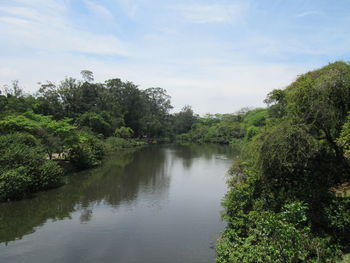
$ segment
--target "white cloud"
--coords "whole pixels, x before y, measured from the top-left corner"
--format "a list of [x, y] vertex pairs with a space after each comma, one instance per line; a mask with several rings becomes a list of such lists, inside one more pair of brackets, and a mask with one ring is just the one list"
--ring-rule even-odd
[[[49, 50], [57, 52], [83, 52], [91, 54], [104, 55], [114, 55], [125, 56], [130, 55], [130, 51], [126, 47], [118, 38], [110, 34], [99, 34], [91, 32], [78, 28], [70, 18], [64, 5], [64, 1], [55, 1], [51, 0], [45, 1], [34, 0], [31, 2], [25, 0], [26, 6], [20, 8], [15, 6], [0, 7], [0, 11], [6, 13], [0, 17], [1, 24], [0, 27], [0, 32], [8, 45], [17, 45], [22, 48], [27, 47], [39, 50]], [[96, 12], [109, 12], [101, 8]]]
[[309, 11], [301, 13], [296, 15], [296, 17], [303, 17], [311, 15], [324, 15], [324, 13], [320, 11], [314, 10], [313, 11]]
[[139, 9], [139, 0], [116, 0], [122, 7], [124, 11], [128, 17], [134, 19], [136, 16], [136, 14]]
[[1, 7], [0, 5], [0, 12], [7, 13], [7, 14], [28, 19], [34, 20], [38, 20], [39, 14], [37, 11], [31, 8], [23, 7]]
[[[258, 15], [255, 22], [260, 24], [249, 27], [252, 18], [246, 10], [253, 11], [255, 5], [239, 4], [233, 0], [225, 5], [216, 0], [214, 4], [193, 4], [175, 6], [171, 3], [165, 4], [161, 1], [151, 3], [144, 0], [111, 0], [108, 4], [112, 8], [113, 3], [129, 17], [119, 15], [116, 19], [120, 22], [118, 30], [113, 26], [103, 28], [109, 21], [101, 21], [100, 16], [108, 18], [111, 13], [98, 0], [81, 0], [91, 11], [73, 9], [69, 4], [76, 0], [30, 0], [0, 1], [0, 27], [1, 47], [0, 84], [7, 84], [17, 78], [27, 91], [35, 91], [38, 81], [52, 80], [57, 82], [67, 76], [80, 78], [79, 72], [83, 69], [93, 70], [97, 82], [116, 77], [126, 80], [130, 80], [144, 88], [159, 86], [166, 89], [171, 96], [176, 111], [186, 104], [192, 105], [195, 111], [201, 114], [208, 112], [233, 112], [244, 106], [262, 106], [266, 94], [274, 88], [282, 88], [289, 84], [297, 75], [326, 63], [314, 58], [347, 53], [349, 44], [348, 29], [318, 27], [310, 34], [301, 27], [297, 34], [291, 33], [283, 27], [283, 32], [277, 35], [266, 27], [270, 22], [263, 24]], [[93, 19], [96, 26], [92, 28], [84, 27], [83, 19]], [[122, 33], [125, 39], [131, 39], [129, 44], [120, 40], [113, 31]], [[188, 25], [188, 23], [205, 24], [200, 31]], [[225, 31], [228, 25], [242, 23], [245, 27], [235, 27]], [[109, 34], [93, 32], [100, 27]], [[312, 15], [311, 11], [298, 16]], [[120, 11], [113, 7], [116, 14]]]
[[176, 8], [180, 13], [183, 18], [187, 21], [193, 23], [203, 24], [208, 23], [231, 23], [236, 21], [240, 19], [245, 8], [242, 4], [189, 4], [185, 5], [181, 5], [176, 7]]
[[85, 0], [84, 2], [85, 4], [89, 9], [91, 11], [101, 17], [109, 19], [112, 19], [113, 17], [112, 13], [105, 7], [101, 5], [100, 5], [95, 2], [89, 0]]
[[209, 112], [234, 112], [245, 106], [263, 106], [263, 100], [268, 92], [276, 88], [283, 88], [292, 82], [297, 75], [310, 69], [300, 65], [290, 66], [283, 64], [254, 63], [248, 64], [238, 63], [234, 65], [228, 65], [219, 61], [208, 60], [209, 64], [198, 61], [187, 60], [187, 65], [184, 70], [191, 68], [191, 74], [184, 75], [179, 69], [179, 63], [162, 63], [158, 61], [153, 63], [149, 61], [136, 63], [130, 62], [106, 62], [102, 60], [81, 55], [71, 54], [57, 54], [48, 56], [44, 53], [34, 55], [29, 67], [27, 58], [7, 59], [2, 62], [7, 65], [5, 69], [0, 69], [0, 84], [9, 84], [11, 80], [18, 79], [26, 91], [35, 91], [38, 87], [37, 82], [43, 82], [47, 80], [58, 82], [66, 76], [80, 78], [79, 72], [83, 69], [88, 69], [94, 72], [95, 80], [99, 82], [112, 78], [119, 78], [132, 81], [143, 89], [150, 87], [161, 87], [166, 89], [171, 96], [175, 111], [179, 110], [186, 104], [192, 105], [196, 112], [202, 114]]

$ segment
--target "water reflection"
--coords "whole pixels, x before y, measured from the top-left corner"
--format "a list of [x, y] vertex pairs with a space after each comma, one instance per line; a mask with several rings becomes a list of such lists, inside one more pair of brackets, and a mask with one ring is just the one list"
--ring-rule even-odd
[[116, 207], [122, 202], [129, 202], [137, 198], [140, 187], [148, 187], [164, 193], [165, 189], [169, 184], [169, 178], [166, 177], [165, 171], [167, 163], [165, 160], [165, 151], [159, 151], [151, 147], [137, 150], [130, 150], [121, 152], [109, 157], [100, 168], [91, 170], [72, 175], [70, 182], [66, 185], [60, 188], [38, 194], [31, 199], [22, 200], [17, 202], [5, 203], [0, 204], [0, 242], [7, 242], [15, 240], [34, 232], [36, 227], [43, 225], [48, 219], [55, 220], [61, 220], [66, 218], [70, 218], [71, 213], [77, 211], [81, 211], [80, 221], [85, 222], [90, 221], [94, 213], [89, 207], [93, 204], [98, 204], [103, 202], [111, 206]]
[[205, 144], [201, 145], [197, 144], [187, 144], [183, 145], [175, 145], [171, 147], [174, 154], [177, 158], [181, 160], [185, 169], [191, 169], [193, 162], [196, 158], [203, 158], [209, 161], [216, 159], [221, 159], [232, 158], [237, 155], [238, 151], [233, 148], [215, 144]]
[[72, 175], [68, 184], [60, 188], [37, 194], [34, 198], [16, 202], [0, 204], [0, 262], [123, 262], [127, 263], [136, 262], [168, 263], [177, 262], [202, 263], [214, 262], [215, 252], [210, 248], [223, 228], [223, 223], [220, 219], [220, 201], [226, 191], [225, 175], [235, 153], [231, 148], [214, 145], [189, 145], [185, 146], [165, 145], [163, 146], [151, 146], [135, 150], [122, 152], [109, 157], [100, 168]]

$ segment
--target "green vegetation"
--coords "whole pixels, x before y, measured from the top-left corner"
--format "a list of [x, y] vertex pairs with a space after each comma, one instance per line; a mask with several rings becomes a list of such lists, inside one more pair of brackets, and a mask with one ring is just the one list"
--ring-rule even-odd
[[257, 135], [265, 124], [265, 121], [267, 113], [266, 109], [257, 108], [252, 110], [248, 109], [244, 109], [234, 114], [217, 114], [213, 115], [209, 114], [192, 122], [191, 129], [186, 133], [181, 133], [176, 138], [178, 142], [210, 143], [227, 144], [237, 145], [244, 141], [249, 141], [253, 136]]
[[47, 189], [60, 185], [62, 181], [63, 170], [53, 161], [44, 159], [45, 152], [37, 140], [31, 135], [27, 133], [14, 133], [1, 136], [0, 137], [0, 200], [15, 199], [21, 198], [27, 195], [28, 193]]
[[191, 108], [187, 106], [179, 114], [170, 114], [171, 105], [169, 96], [163, 88], [149, 88], [141, 91], [133, 82], [123, 82], [119, 79], [108, 80], [103, 83], [93, 83], [93, 75], [91, 71], [81, 71], [84, 81], [80, 81], [72, 78], [67, 78], [57, 85], [50, 82], [42, 84], [36, 94], [25, 94], [15, 80], [10, 87], [6, 86], [3, 93], [0, 92], [0, 155], [0, 201], [19, 199], [27, 196], [31, 193], [55, 187], [63, 183], [63, 175], [66, 169], [72, 166], [79, 170], [93, 167], [100, 164], [106, 154], [125, 148], [140, 146], [149, 141], [171, 141], [180, 132], [187, 132], [196, 119]]
[[235, 163], [231, 170], [230, 188], [223, 203], [225, 209], [224, 218], [228, 224], [217, 246], [217, 262], [223, 263], [228, 262], [252, 263], [263, 262], [338, 262], [342, 252], [350, 250], [350, 198], [338, 198], [329, 190], [350, 181], [349, 151], [350, 139], [349, 135], [350, 87], [350, 64], [343, 62], [337, 62], [303, 75], [284, 90], [273, 90], [267, 97], [268, 108], [251, 117], [246, 116], [242, 123], [246, 124], [246, 143], [243, 148], [240, 162]]

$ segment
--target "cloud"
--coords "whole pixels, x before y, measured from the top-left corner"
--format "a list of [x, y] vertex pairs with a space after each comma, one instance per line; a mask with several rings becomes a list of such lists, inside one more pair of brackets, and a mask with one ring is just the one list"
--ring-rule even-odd
[[[130, 53], [125, 44], [114, 35], [110, 34], [100, 34], [79, 28], [70, 17], [64, 4], [65, 1], [57, 1], [49, 0], [45, 1], [33, 0], [32, 2], [24, 0], [27, 5], [20, 7], [12, 6], [0, 7], [0, 11], [5, 15], [0, 15], [1, 26], [0, 31], [8, 46], [15, 45], [20, 46], [22, 50], [25, 47], [34, 49], [39, 51], [46, 50], [50, 50], [56, 52], [81, 52], [89, 54], [98, 55], [129, 56]], [[101, 14], [109, 11], [89, 1], [90, 7]]]
[[139, 0], [116, 0], [123, 9], [126, 14], [129, 18], [134, 19], [139, 8]]
[[90, 11], [101, 17], [109, 19], [112, 19], [113, 17], [112, 13], [106, 8], [104, 6], [100, 5], [95, 2], [89, 0], [85, 0], [84, 2], [86, 6], [87, 6]]
[[243, 5], [235, 4], [189, 4], [185, 5], [180, 5], [175, 8], [179, 11], [181, 15], [185, 20], [189, 22], [198, 24], [213, 23], [231, 23], [236, 21], [240, 19], [244, 10], [245, 9]]
[[303, 17], [311, 15], [324, 15], [324, 13], [320, 11], [314, 10], [313, 11], [309, 11], [301, 13], [296, 15], [296, 17]]
[[[299, 74], [309, 70], [302, 65], [290, 66], [286, 64], [258, 63], [242, 63], [238, 62], [232, 65], [208, 58], [207, 62], [192, 60], [186, 60], [186, 64], [180, 61], [170, 63], [158, 61], [153, 62], [149, 61], [140, 62], [126, 61], [122, 62], [114, 61], [107, 62], [97, 58], [73, 54], [58, 54], [49, 56], [45, 53], [36, 54], [31, 58], [9, 58], [2, 61], [7, 68], [0, 69], [0, 84], [8, 84], [15, 79], [19, 79], [26, 91], [34, 92], [38, 87], [37, 82], [43, 82], [49, 80], [57, 83], [66, 76], [80, 78], [79, 72], [83, 69], [88, 69], [94, 72], [95, 79], [98, 83], [111, 78], [119, 78], [132, 81], [143, 89], [151, 87], [160, 87], [165, 88], [172, 98], [172, 103], [175, 107], [175, 111], [179, 110], [186, 104], [192, 105], [194, 110], [200, 114], [220, 112], [234, 112], [245, 106], [264, 106], [263, 101], [267, 93], [273, 89], [286, 87]], [[184, 75], [183, 71], [189, 71], [192, 73]], [[183, 72], [178, 69], [182, 64]], [[31, 60], [29, 68], [27, 60]]]
[[[67, 76], [80, 78], [79, 72], [83, 69], [93, 70], [97, 82], [116, 77], [134, 82], [144, 88], [159, 86], [166, 89], [171, 96], [176, 111], [186, 104], [192, 105], [195, 111], [202, 114], [209, 112], [233, 112], [244, 106], [262, 106], [266, 94], [274, 88], [282, 88], [289, 84], [297, 75], [322, 65], [342, 56], [348, 59], [348, 48], [350, 41], [345, 15], [336, 14], [345, 21], [341, 23], [335, 19], [325, 21], [312, 6], [305, 9], [310, 11], [298, 14], [300, 19], [290, 15], [290, 10], [300, 10], [300, 8], [287, 8], [284, 4], [277, 9], [270, 10], [270, 5], [260, 4], [261, 1], [249, 1], [221, 0], [213, 1], [115, 0], [100, 1], [96, 0], [0, 0], [0, 50], [1, 55], [0, 76], [0, 84], [7, 84], [17, 78], [27, 91], [36, 91], [38, 81], [50, 80], [57, 82]], [[301, 19], [309, 15], [316, 15], [310, 24], [307, 19]], [[323, 13], [329, 17], [335, 17], [330, 13]]]
[[40, 14], [35, 10], [30, 8], [22, 7], [1, 7], [0, 5], [0, 12], [6, 13], [17, 17], [22, 17], [28, 19], [34, 20], [38, 20], [38, 17], [40, 17]]

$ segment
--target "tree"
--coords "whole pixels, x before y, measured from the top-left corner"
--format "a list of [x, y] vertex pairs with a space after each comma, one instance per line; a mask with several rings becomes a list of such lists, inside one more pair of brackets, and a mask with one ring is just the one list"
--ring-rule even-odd
[[87, 112], [83, 114], [77, 119], [77, 124], [81, 127], [87, 127], [91, 129], [94, 133], [98, 134], [102, 134], [105, 136], [111, 135], [112, 133], [112, 129], [111, 124], [106, 121], [100, 114], [93, 112]]
[[134, 133], [132, 129], [131, 128], [122, 126], [122, 127], [116, 129], [115, 132], [115, 136], [118, 137], [125, 139], [130, 139], [133, 135]]
[[308, 73], [301, 76], [285, 90], [285, 108], [288, 113], [288, 118], [297, 123], [303, 123], [312, 127], [311, 131], [314, 136], [320, 139], [324, 139], [337, 156], [338, 160], [342, 158], [342, 151], [336, 143], [336, 138], [338, 138], [344, 123], [350, 110], [350, 65], [344, 62], [336, 62], [317, 70]]
[[173, 108], [170, 101], [170, 96], [167, 94], [165, 89], [159, 88], [149, 88], [145, 90], [144, 89], [143, 93], [145, 100], [145, 113], [143, 118], [142, 118], [144, 126], [144, 132], [149, 138], [156, 137], [161, 137], [168, 133], [168, 130], [170, 118], [169, 111]]
[[61, 153], [69, 149], [72, 145], [76, 143], [77, 139], [77, 135], [75, 131], [76, 127], [72, 126], [70, 123], [71, 119], [65, 119], [57, 121], [48, 116], [39, 115], [32, 112], [28, 112], [21, 115], [11, 115], [7, 116], [2, 120], [0, 120], [0, 133], [5, 134], [9, 133], [22, 132], [26, 132], [36, 136], [40, 139], [43, 147], [51, 160], [51, 158], [53, 153], [56, 152]]
[[197, 116], [195, 116], [191, 106], [187, 105], [185, 105], [181, 110], [179, 113], [175, 113], [174, 116], [174, 128], [177, 134], [185, 133], [189, 131], [194, 123], [196, 122], [197, 118]]
[[277, 213], [267, 210], [253, 211], [244, 215], [246, 231], [240, 232], [238, 228], [234, 230], [226, 230], [218, 244], [217, 249], [218, 254], [217, 263], [254, 263], [258, 262], [271, 263], [284, 263], [288, 262], [293, 263], [302, 262], [311, 263], [315, 262], [324, 263], [331, 262], [335, 263], [339, 256], [339, 252], [331, 246], [328, 239], [314, 237], [311, 230], [307, 224], [307, 206], [299, 202], [295, 202], [284, 205], [281, 212]]
[[46, 82], [48, 83], [41, 84], [41, 86], [38, 91], [36, 95], [37, 101], [36, 100], [36, 105], [34, 109], [35, 113], [46, 115], [50, 115], [54, 117], [54, 119], [60, 119], [64, 117], [65, 115], [63, 107], [62, 99], [55, 84], [51, 82]]
[[94, 79], [93, 72], [89, 70], [83, 70], [80, 72], [84, 81], [88, 82], [92, 82]]
[[43, 190], [60, 185], [62, 182], [63, 170], [58, 165], [58, 164], [44, 159], [44, 152], [38, 140], [33, 136], [27, 133], [22, 133], [16, 132], [14, 133], [0, 136], [0, 201], [12, 200], [21, 198], [31, 192]]

